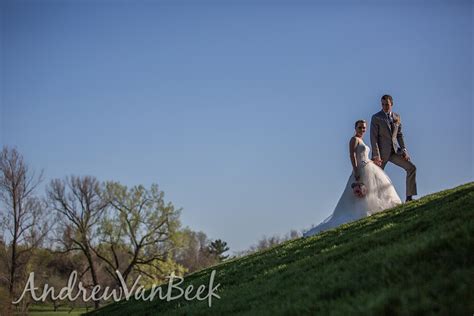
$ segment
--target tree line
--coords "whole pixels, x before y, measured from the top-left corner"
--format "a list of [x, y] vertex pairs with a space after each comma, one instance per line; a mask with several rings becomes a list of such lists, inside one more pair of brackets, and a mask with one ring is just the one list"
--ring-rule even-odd
[[[45, 181], [43, 172], [37, 174], [31, 170], [17, 149], [3, 146], [0, 156], [0, 314], [26, 313], [33, 302], [27, 299], [14, 306], [10, 303], [20, 296], [30, 272], [35, 272], [35, 281], [41, 289], [45, 282], [56, 288], [64, 287], [70, 273], [76, 270], [80, 281], [90, 290], [97, 285], [115, 287], [122, 286], [115, 270], [119, 271], [128, 285], [140, 274], [142, 284], [160, 283], [173, 272], [181, 276], [216, 264], [229, 258], [225, 254], [229, 249], [226, 242], [219, 239], [211, 241], [204, 232], [197, 232], [181, 225], [180, 214], [182, 210], [165, 201], [164, 194], [156, 183], [147, 188], [142, 185], [130, 187], [115, 181], [100, 181], [93, 176], [70, 176], [54, 179], [44, 185], [44, 192], [39, 192], [39, 187]], [[86, 306], [84, 302], [48, 302], [56, 308], [63, 304], [71, 306]], [[97, 308], [105, 302], [95, 301], [93, 307]]]

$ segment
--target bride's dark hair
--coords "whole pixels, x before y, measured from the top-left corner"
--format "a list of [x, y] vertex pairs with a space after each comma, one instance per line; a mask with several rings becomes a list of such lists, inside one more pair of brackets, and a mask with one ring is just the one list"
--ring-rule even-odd
[[354, 129], [355, 128], [357, 128], [357, 125], [360, 123], [365, 123], [366, 125], [366, 121], [364, 120], [357, 120], [355, 123]]

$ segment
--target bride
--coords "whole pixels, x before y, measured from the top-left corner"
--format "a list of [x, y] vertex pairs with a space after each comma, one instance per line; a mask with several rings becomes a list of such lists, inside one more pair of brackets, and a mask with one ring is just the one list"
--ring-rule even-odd
[[[331, 215], [321, 223], [303, 234], [304, 237], [311, 236], [320, 232], [373, 214], [395, 206], [401, 204], [401, 200], [386, 173], [379, 167], [369, 159], [369, 154], [370, 148], [363, 142], [363, 138], [367, 125], [364, 120], [358, 120], [355, 124], [355, 136], [352, 137], [349, 144], [349, 149], [353, 172], [349, 178], [344, 191]], [[365, 186], [366, 194], [361, 197], [355, 195], [352, 186], [357, 183], [361, 183]]]

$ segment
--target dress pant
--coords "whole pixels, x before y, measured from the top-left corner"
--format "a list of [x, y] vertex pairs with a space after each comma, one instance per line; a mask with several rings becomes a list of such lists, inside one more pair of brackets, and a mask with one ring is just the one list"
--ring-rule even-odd
[[405, 160], [402, 156], [392, 152], [388, 160], [383, 160], [381, 168], [384, 169], [386, 165], [389, 161], [402, 168], [407, 172], [406, 179], [406, 196], [410, 196], [417, 195], [416, 172], [416, 166], [410, 161]]

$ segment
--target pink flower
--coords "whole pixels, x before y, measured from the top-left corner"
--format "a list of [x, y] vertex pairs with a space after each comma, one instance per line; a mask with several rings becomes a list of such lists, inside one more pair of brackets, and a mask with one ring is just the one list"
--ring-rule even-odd
[[359, 182], [355, 182], [357, 183], [352, 183], [351, 187], [352, 187], [354, 195], [359, 198], [360, 198], [364, 197], [367, 193], [367, 191], [366, 187], [363, 183]]

